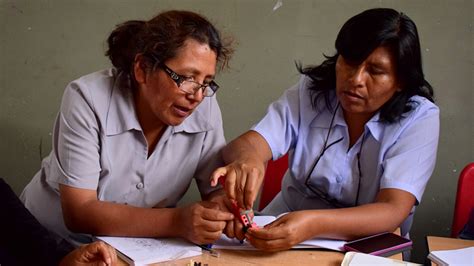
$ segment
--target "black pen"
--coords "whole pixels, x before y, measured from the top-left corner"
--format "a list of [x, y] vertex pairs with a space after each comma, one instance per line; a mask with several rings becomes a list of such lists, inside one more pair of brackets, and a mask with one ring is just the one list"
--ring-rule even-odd
[[201, 245], [197, 245], [202, 248], [201, 249], [206, 251], [210, 253], [211, 256], [215, 257], [219, 257], [221, 255], [214, 249], [212, 249], [212, 244], [203, 244]]

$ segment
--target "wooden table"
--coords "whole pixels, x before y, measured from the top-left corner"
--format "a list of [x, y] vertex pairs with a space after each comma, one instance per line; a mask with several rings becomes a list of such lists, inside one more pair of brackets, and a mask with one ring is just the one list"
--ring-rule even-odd
[[[152, 265], [172, 265], [181, 266], [188, 265], [191, 260], [198, 262], [201, 262], [201, 266], [208, 264], [209, 266], [220, 265], [290, 265], [294, 266], [305, 265], [340, 266], [344, 257], [344, 253], [335, 251], [319, 249], [309, 250], [296, 249], [294, 250], [289, 250], [272, 253], [260, 251], [225, 250], [216, 250], [220, 253], [220, 257], [213, 257], [208, 253], [203, 251], [203, 255], [178, 260], [159, 263]], [[401, 253], [391, 256], [390, 258], [402, 260], [402, 255]], [[125, 262], [121, 261], [118, 265], [127, 265]]]
[[200, 262], [202, 266], [205, 264], [212, 265], [296, 265], [329, 265], [333, 266], [340, 265], [345, 253], [325, 250], [291, 250], [271, 253], [267, 252], [257, 251], [227, 250], [217, 250], [220, 254], [219, 258], [211, 256], [207, 253], [203, 253], [203, 255], [174, 261], [175, 262], [165, 262], [155, 265], [185, 265], [189, 263], [191, 259], [195, 261]]
[[454, 238], [444, 237], [431, 236], [427, 236], [427, 241], [429, 252], [434, 251], [443, 250], [458, 249], [463, 248], [470, 247], [474, 246], [474, 240], [466, 240]]
[[[444, 237], [431, 236], [427, 236], [426, 238], [429, 252], [433, 251], [446, 250], [459, 249], [474, 246], [474, 240], [466, 240], [454, 238]], [[433, 262], [432, 265], [436, 265]]]
[[[189, 264], [191, 260], [198, 262], [201, 262], [201, 266], [206, 264], [210, 266], [219, 265], [225, 266], [228, 265], [288, 265], [292, 266], [307, 265], [330, 266], [340, 266], [344, 257], [345, 253], [341, 252], [324, 249], [296, 249], [270, 253], [271, 252], [242, 250], [222, 250], [216, 249], [219, 253], [219, 257], [213, 257], [207, 252], [203, 250], [202, 255], [193, 257], [153, 264], [154, 265], [184, 266]], [[403, 260], [402, 253], [398, 253], [389, 257], [390, 258], [399, 260]], [[120, 259], [118, 265], [122, 266], [128, 264]], [[393, 233], [400, 235], [400, 227]]]

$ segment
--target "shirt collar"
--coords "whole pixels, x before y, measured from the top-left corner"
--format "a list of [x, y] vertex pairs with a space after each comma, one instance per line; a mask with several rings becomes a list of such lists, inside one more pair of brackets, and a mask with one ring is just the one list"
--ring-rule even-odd
[[384, 122], [380, 121], [380, 112], [378, 112], [366, 123], [365, 127], [378, 142], [380, 142], [384, 127]]
[[134, 106], [133, 95], [132, 89], [129, 82], [122, 73], [118, 73], [120, 74], [115, 74], [116, 78], [112, 89], [109, 107], [108, 109], [106, 127], [106, 135], [116, 135], [132, 129], [141, 130], [141, 127], [138, 121], [136, 113]]
[[[347, 126], [344, 120], [343, 115], [342, 109], [339, 105], [334, 115], [334, 108], [333, 110], [329, 110], [326, 105], [325, 103], [320, 103], [316, 108], [315, 115], [313, 119], [310, 124], [310, 127], [321, 128], [328, 129], [334, 116], [334, 119], [333, 126], [338, 125]], [[334, 107], [335, 105], [336, 107], [336, 103], [332, 103]]]
[[[333, 114], [334, 111], [329, 111], [324, 102], [323, 105], [319, 104], [320, 107], [316, 107], [318, 108], [313, 119], [310, 124], [310, 127], [328, 129], [330, 125]], [[381, 137], [383, 129], [383, 123], [380, 119], [380, 112], [378, 112], [366, 123], [365, 127], [376, 140], [380, 142]], [[342, 107], [338, 107], [334, 119], [333, 126], [340, 126], [347, 127], [343, 114]]]
[[210, 120], [213, 117], [211, 113], [210, 107], [210, 103], [211, 97], [205, 97], [204, 99], [193, 112], [190, 116], [185, 119], [180, 125], [174, 126], [173, 133], [183, 132], [190, 133], [196, 133], [208, 131], [212, 130], [213, 126], [211, 125]]

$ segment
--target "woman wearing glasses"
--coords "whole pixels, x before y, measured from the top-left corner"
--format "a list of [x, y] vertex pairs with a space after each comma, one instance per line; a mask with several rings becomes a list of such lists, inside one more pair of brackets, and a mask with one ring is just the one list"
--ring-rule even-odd
[[[419, 203], [435, 164], [439, 132], [439, 109], [433, 103], [433, 90], [424, 78], [418, 34], [414, 22], [404, 14], [391, 9], [371, 9], [354, 16], [343, 25], [336, 39], [336, 55], [327, 57], [319, 66], [303, 68], [299, 67], [302, 77], [296, 85], [287, 90], [279, 100], [271, 104], [265, 117], [251, 130], [230, 143], [224, 150], [224, 159], [228, 165], [215, 171], [212, 177], [212, 185], [221, 176], [226, 176], [226, 191], [229, 197], [235, 199], [246, 209], [252, 206], [263, 180], [266, 162], [289, 153], [289, 168], [282, 182], [282, 190], [262, 212], [274, 215], [289, 212], [264, 229], [249, 229], [245, 236], [255, 247], [272, 251], [286, 249], [304, 240], [316, 237], [350, 239], [396, 229], [402, 222], [407, 221], [402, 227], [402, 234], [408, 233], [412, 208]], [[238, 228], [226, 228], [226, 234], [243, 238], [243, 232]]]
[[[225, 225], [233, 216], [222, 207], [224, 194], [211, 187], [208, 180], [212, 170], [223, 164], [217, 152], [225, 145], [220, 109], [214, 95], [219, 87], [214, 81], [217, 65], [225, 66], [231, 54], [231, 48], [221, 40], [219, 33], [209, 21], [197, 14], [185, 11], [169, 11], [160, 14], [148, 21], [129, 21], [117, 26], [109, 37], [107, 54], [114, 68], [89, 74], [70, 83], [65, 91], [53, 131], [53, 151], [43, 162], [42, 168], [24, 190], [22, 198], [26, 206], [42, 224], [62, 237], [75, 242], [87, 242], [90, 234], [97, 235], [159, 237], [182, 237], [196, 243], [210, 243], [219, 237]], [[176, 208], [177, 203], [189, 187], [191, 179], [195, 178], [204, 202], [199, 202], [186, 207]]]

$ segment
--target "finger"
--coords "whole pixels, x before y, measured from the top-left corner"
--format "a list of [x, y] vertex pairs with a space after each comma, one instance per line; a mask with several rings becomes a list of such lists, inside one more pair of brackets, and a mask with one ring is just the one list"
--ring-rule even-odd
[[218, 183], [219, 178], [225, 177], [227, 173], [227, 168], [225, 167], [222, 167], [218, 168], [212, 173], [210, 182], [212, 187], [215, 187]]
[[213, 243], [221, 237], [222, 232], [220, 231], [216, 232], [201, 232], [198, 236], [197, 244], [206, 244]]
[[108, 265], [113, 265], [117, 263], [117, 253], [114, 247], [113, 247], [109, 245], [108, 244], [109, 255], [111, 259], [111, 263]]
[[223, 233], [221, 232], [225, 229], [226, 223], [225, 221], [218, 221], [220, 222], [212, 221], [204, 221], [202, 225], [202, 230], [214, 233], [214, 232], [218, 232]]
[[81, 262], [88, 263], [97, 262], [95, 263], [103, 262], [105, 263], [107, 259], [107, 253], [105, 245], [103, 245], [103, 242], [98, 241], [92, 243], [83, 245], [79, 247], [78, 252], [80, 255], [79, 261]]
[[111, 253], [110, 246], [106, 244], [107, 243], [101, 241], [97, 241], [97, 242], [92, 243], [92, 245], [95, 245], [96, 251], [97, 254], [98, 252], [101, 256], [103, 260], [107, 265], [111, 265], [112, 261], [112, 257]]
[[283, 238], [281, 239], [277, 239], [267, 240], [249, 237], [247, 240], [251, 245], [259, 249], [272, 252], [290, 249], [292, 247], [288, 240]]
[[236, 185], [235, 183], [237, 179], [237, 174], [235, 170], [236, 169], [233, 169], [228, 171], [226, 177], [225, 184], [224, 188], [229, 199], [236, 199], [236, 191], [235, 193]]
[[287, 230], [286, 229], [285, 231], [283, 226], [275, 226], [277, 227], [273, 227], [267, 228], [269, 227], [259, 228], [250, 228], [247, 230], [246, 237], [249, 237], [259, 239], [268, 240], [281, 239], [286, 238], [288, 234]]
[[202, 201], [198, 203], [200, 204], [200, 205], [208, 209], [220, 210], [220, 207], [218, 203], [217, 202], [207, 201]]
[[107, 255], [109, 259], [106, 258], [106, 261], [107, 265], [112, 265], [116, 263], [117, 258], [116, 249], [111, 246], [107, 244], [104, 245], [106, 245], [106, 249]]
[[225, 235], [230, 238], [234, 238], [235, 237], [234, 228], [234, 220], [229, 220], [231, 221], [228, 221], [224, 230]]
[[219, 210], [221, 209], [216, 209], [204, 208], [202, 211], [201, 216], [204, 220], [213, 221], [227, 221], [232, 220], [234, 219], [234, 215], [232, 213], [224, 211]]
[[243, 226], [241, 222], [236, 220], [234, 228], [235, 236], [235, 237], [240, 240], [244, 240], [245, 238], [245, 232], [243, 230]]
[[265, 225], [264, 224], [264, 228], [268, 229], [276, 227], [283, 226], [287, 223], [287, 221], [286, 217], [279, 217], [279, 218]]
[[260, 182], [259, 172], [256, 168], [252, 169], [246, 181], [244, 193], [245, 194], [244, 198], [245, 208], [247, 209], [251, 209], [256, 198], [257, 194], [258, 190], [259, 192]]
[[239, 207], [246, 209], [244, 203], [244, 195], [247, 177], [247, 175], [245, 171], [240, 172], [239, 180], [236, 180], [236, 199]]
[[219, 235], [209, 238], [207, 238], [203, 239], [203, 243], [201, 244], [207, 244], [216, 242], [219, 238], [220, 238], [221, 234], [217, 234]]

